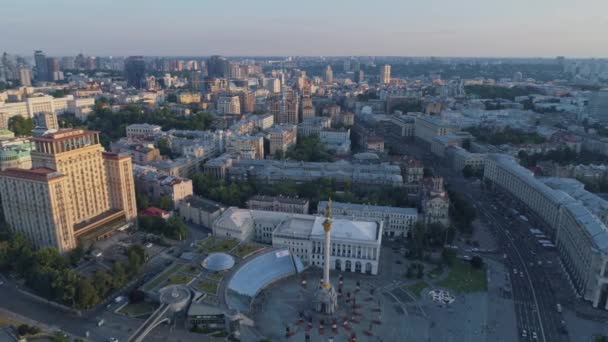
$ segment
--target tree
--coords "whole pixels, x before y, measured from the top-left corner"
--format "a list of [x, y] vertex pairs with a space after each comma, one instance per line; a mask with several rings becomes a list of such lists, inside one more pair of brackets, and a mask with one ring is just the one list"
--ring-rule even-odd
[[466, 150], [470, 151], [471, 147], [471, 139], [467, 138], [468, 139], [464, 139], [462, 143], [462, 148], [464, 148]]
[[112, 290], [113, 286], [113, 280], [111, 275], [107, 271], [98, 270], [93, 276], [92, 281], [96, 290], [97, 294], [99, 298], [105, 298], [108, 293]]
[[52, 342], [70, 342], [70, 340], [67, 335], [63, 332], [62, 331], [58, 331], [54, 333], [51, 338]]
[[127, 282], [128, 278], [125, 266], [123, 262], [119, 261], [118, 261], [113, 264], [112, 269], [113, 288], [118, 289], [123, 287]]
[[173, 209], [173, 201], [169, 196], [165, 195], [162, 195], [159, 201], [159, 205], [162, 209], [170, 211]]
[[144, 193], [137, 192], [136, 195], [136, 202], [138, 210], [142, 210], [149, 207], [150, 205], [150, 201], [148, 195]]
[[420, 279], [423, 277], [424, 273], [424, 265], [422, 264], [417, 264], [417, 272], [416, 276], [419, 280]]
[[484, 264], [484, 263], [483, 259], [479, 256], [473, 256], [473, 258], [471, 260], [471, 266], [475, 269], [479, 269], [483, 268]]
[[8, 124], [8, 128], [18, 136], [27, 136], [31, 135], [31, 132], [34, 128], [34, 126], [32, 118], [25, 118], [21, 115], [17, 115], [10, 118]]
[[96, 289], [88, 278], [81, 278], [78, 282], [77, 290], [76, 295], [76, 307], [83, 309], [89, 308], [93, 306], [99, 302], [99, 298]]
[[185, 239], [187, 235], [187, 227], [182, 218], [178, 216], [173, 216], [167, 220], [167, 224], [169, 227], [170, 234], [168, 236], [176, 239], [181, 240]]
[[156, 145], [161, 155], [171, 158], [173, 157], [173, 153], [168, 140], [167, 138], [161, 138], [157, 141]]
[[456, 259], [456, 251], [455, 251], [452, 249], [448, 248], [444, 248], [442, 251], [442, 258], [443, 262], [449, 266], [451, 266], [455, 263]]

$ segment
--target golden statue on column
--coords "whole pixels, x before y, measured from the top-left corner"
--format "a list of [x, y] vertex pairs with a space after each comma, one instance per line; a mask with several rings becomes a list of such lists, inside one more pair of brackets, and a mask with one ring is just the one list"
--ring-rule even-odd
[[330, 281], [331, 251], [331, 228], [332, 224], [331, 215], [331, 199], [329, 199], [325, 213], [325, 219], [322, 224], [325, 232], [324, 265], [323, 279], [315, 297], [317, 311], [327, 314], [333, 314], [337, 308], [337, 294]]

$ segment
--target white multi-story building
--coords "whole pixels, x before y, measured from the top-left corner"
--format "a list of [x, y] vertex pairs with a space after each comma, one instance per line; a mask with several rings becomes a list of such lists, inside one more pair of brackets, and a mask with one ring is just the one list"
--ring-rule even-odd
[[[589, 194], [582, 194], [580, 189], [572, 189], [569, 181], [558, 181], [551, 179], [542, 181], [534, 177], [532, 173], [518, 164], [513, 158], [505, 155], [490, 154], [487, 159], [483, 177], [494, 185], [495, 190], [507, 193], [518, 201], [523, 208], [524, 213], [546, 227], [546, 231], [555, 243], [562, 263], [576, 291], [585, 299], [592, 302], [592, 306], [608, 309], [606, 293], [608, 293], [608, 228], [595, 213], [597, 204], [589, 201]], [[562, 190], [568, 191], [573, 197]]]
[[216, 107], [218, 114], [230, 114], [237, 115], [241, 113], [241, 106], [239, 96], [220, 96], [217, 101]]
[[[355, 219], [360, 219], [382, 221], [384, 228], [384, 235], [391, 237], [399, 236], [406, 237], [411, 229], [418, 220], [418, 213], [416, 208], [405, 208], [359, 204], [332, 202], [332, 214], [336, 217], [345, 217]], [[317, 211], [321, 216], [325, 214], [327, 203], [326, 201], [319, 201]]]
[[445, 154], [453, 169], [457, 171], [461, 171], [467, 166], [471, 167], [474, 170], [481, 170], [484, 168], [485, 158], [485, 154], [477, 153], [472, 153], [461, 147], [456, 145], [452, 145], [445, 150]]
[[276, 125], [268, 131], [269, 139], [269, 151], [271, 155], [276, 154], [279, 150], [281, 153], [285, 153], [289, 147], [296, 144], [297, 140], [297, 126], [288, 124], [283, 124], [281, 125]]
[[126, 127], [126, 134], [128, 139], [134, 139], [153, 140], [156, 135], [161, 134], [162, 130], [161, 126], [157, 125], [153, 125], [145, 123], [141, 124], [133, 124]]
[[415, 126], [414, 131], [416, 139], [421, 140], [429, 144], [432, 144], [433, 140], [436, 136], [442, 136], [456, 131], [457, 127], [444, 120], [435, 117], [429, 116], [419, 116], [415, 118]]
[[[235, 238], [242, 241], [253, 240], [264, 243], [271, 243], [273, 247], [286, 248], [299, 257], [305, 265], [323, 267], [324, 263], [324, 232], [322, 224], [325, 218], [320, 216], [242, 209], [231, 207], [224, 212], [213, 224], [213, 231], [214, 235], [227, 238]], [[336, 218], [332, 220], [330, 264], [332, 269], [361, 273], [377, 274], [379, 263], [383, 225], [382, 221], [370, 221]]]
[[337, 154], [345, 155], [350, 153], [351, 146], [350, 133], [350, 129], [340, 130], [334, 130], [326, 129], [320, 131], [319, 136], [320, 141], [326, 146], [327, 150], [335, 152]]

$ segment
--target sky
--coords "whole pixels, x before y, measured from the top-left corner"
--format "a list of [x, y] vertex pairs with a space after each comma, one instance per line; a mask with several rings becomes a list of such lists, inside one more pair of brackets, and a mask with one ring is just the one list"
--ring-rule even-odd
[[81, 54], [106, 56], [151, 55], [273, 55], [346, 56], [350, 55], [409, 56], [552, 57], [560, 55], [571, 57], [608, 57], [608, 0], [309, 0], [303, 1], [281, 0], [3, 0], [0, 23], [0, 51], [29, 55], [38, 48], [53, 56]]

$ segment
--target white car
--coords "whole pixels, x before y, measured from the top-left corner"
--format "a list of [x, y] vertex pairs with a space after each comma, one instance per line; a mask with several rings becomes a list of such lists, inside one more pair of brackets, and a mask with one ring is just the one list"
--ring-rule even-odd
[[522, 332], [522, 337], [525, 337], [523, 338], [527, 337], [527, 333], [526, 329], [523, 329]]
[[106, 341], [111, 342], [118, 342], [118, 339], [114, 338], [115, 337], [111, 337]]
[[533, 339], [537, 339], [538, 337], [536, 332], [532, 332], [532, 337]]

